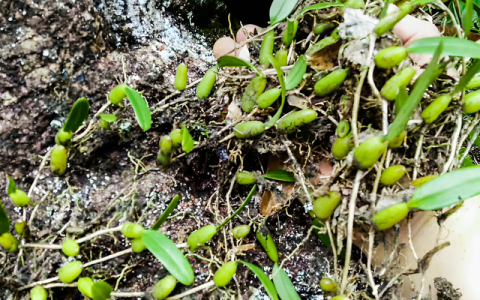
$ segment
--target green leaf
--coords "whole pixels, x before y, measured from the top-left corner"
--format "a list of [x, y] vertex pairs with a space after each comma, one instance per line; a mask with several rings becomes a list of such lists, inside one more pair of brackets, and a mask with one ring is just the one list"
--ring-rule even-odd
[[272, 274], [277, 274], [273, 278], [274, 285], [279, 295], [282, 300], [299, 300], [301, 299], [296, 290], [290, 279], [285, 271], [279, 267], [278, 263], [275, 263], [273, 269]]
[[131, 103], [136, 116], [137, 121], [144, 132], [150, 129], [152, 123], [152, 119], [150, 110], [147, 103], [139, 92], [129, 87], [126, 87], [125, 90], [127, 97]]
[[301, 10], [299, 14], [299, 18], [303, 16], [306, 12], [313, 10], [317, 10], [326, 8], [331, 7], [340, 7], [344, 6], [344, 5], [340, 3], [330, 2], [326, 2], [322, 3], [318, 3], [313, 5], [308, 6]]
[[379, 16], [380, 19], [382, 19], [387, 15], [387, 11], [390, 4], [394, 2], [393, 0], [386, 0], [384, 5], [383, 6], [383, 7]]
[[407, 92], [405, 87], [401, 87], [399, 90], [399, 92], [396, 99], [395, 100], [395, 109], [397, 116], [407, 101], [409, 96]]
[[285, 89], [288, 91], [293, 89], [298, 86], [298, 85], [302, 80], [307, 68], [307, 63], [306, 59], [304, 55], [301, 55], [297, 60], [295, 64], [291, 70], [288, 74], [286, 78], [286, 85]]
[[416, 208], [422, 210], [436, 210], [457, 204], [462, 201], [480, 194], [480, 166], [474, 166], [472, 167], [462, 168], [447, 173], [425, 183], [416, 189], [408, 204], [409, 208]]
[[282, 170], [274, 170], [268, 172], [264, 175], [262, 176], [265, 178], [282, 181], [291, 182], [295, 182], [295, 178], [294, 173], [288, 171]]
[[385, 138], [387, 141], [391, 141], [397, 137], [406, 127], [409, 120], [413, 112], [420, 102], [424, 93], [437, 77], [443, 72], [444, 66], [439, 64], [438, 62], [443, 49], [443, 44], [441, 38], [437, 48], [437, 49], [430, 63], [427, 68], [416, 81], [412, 91], [406, 102], [398, 112], [394, 121], [391, 125]]
[[234, 57], [235, 56], [224, 55], [218, 59], [218, 63], [217, 66], [220, 67], [227, 67], [225, 66], [234, 67], [247, 67], [257, 72], [258, 75], [263, 77], [264, 76], [261, 70], [259, 69], [254, 65], [240, 58]]
[[[470, 155], [468, 153], [462, 163], [461, 168], [475, 166], [475, 165]], [[459, 159], [464, 155], [466, 148], [464, 147], [462, 147], [459, 152], [458, 160]]]
[[8, 196], [16, 191], [16, 184], [14, 180], [11, 177], [7, 175], [7, 186], [6, 191]]
[[184, 285], [191, 285], [195, 280], [194, 272], [188, 260], [171, 240], [160, 232], [152, 230], [145, 230], [142, 234], [142, 239], [148, 249], [176, 279]]
[[177, 206], [179, 202], [180, 196], [181, 195], [176, 195], [172, 200], [166, 209], [158, 219], [155, 224], [151, 227], [151, 230], [158, 230], [163, 224], [167, 219], [168, 217], [173, 211]]
[[218, 226], [216, 227], [219, 229], [221, 228], [230, 222], [237, 214], [241, 212], [246, 205], [250, 202], [257, 189], [257, 184], [255, 184], [252, 188], [251, 190], [244, 201], [238, 209], [228, 218], [224, 221]]
[[[330, 247], [332, 246], [331, 243], [330, 237], [329, 237], [328, 233], [320, 233], [319, 229], [315, 228], [313, 229], [318, 238], [320, 239], [325, 246]], [[313, 219], [312, 224], [313, 225], [316, 227], [320, 228], [324, 228], [325, 226], [325, 224], [321, 221], [317, 219]]]
[[480, 72], [480, 60], [476, 59], [474, 62], [469, 68], [465, 75], [462, 76], [459, 82], [455, 87], [454, 89], [454, 93], [457, 93], [462, 91], [467, 85], [474, 76], [479, 72]]
[[90, 107], [89, 102], [87, 98], [84, 97], [77, 100], [74, 104], [63, 127], [64, 131], [69, 132], [75, 132], [83, 123], [87, 118], [89, 113]]
[[100, 118], [109, 123], [111, 123], [117, 120], [117, 117], [115, 115], [111, 114], [99, 114]]
[[443, 39], [443, 50], [441, 54], [445, 55], [463, 57], [480, 58], [480, 45], [472, 41], [455, 37], [448, 37], [439, 37], [427, 38], [415, 41], [407, 48], [408, 52], [420, 54], [433, 54], [436, 50], [439, 45], [441, 40]]
[[243, 261], [239, 261], [251, 270], [258, 278], [264, 287], [267, 293], [270, 297], [273, 300], [279, 300], [277, 292], [273, 283], [265, 273], [258, 267], [250, 263]]
[[269, 121], [265, 123], [265, 128], [267, 129], [275, 125], [276, 121], [277, 122], [281, 115], [285, 103], [286, 93], [284, 74], [277, 60], [272, 56], [271, 56], [269, 60], [271, 64], [275, 67], [279, 81], [281, 85], [282, 100], [281, 105], [277, 112]]
[[[475, 22], [474, 17], [474, 13], [476, 14], [473, 7], [473, 0], [466, 0], [465, 13], [465, 18], [463, 18], [463, 12], [462, 10], [463, 28], [465, 32], [465, 37], [469, 37], [468, 36], [472, 27], [472, 22]], [[477, 22], [478, 20], [478, 14], [477, 16]], [[460, 3], [462, 3], [461, 0]]]
[[[412, 6], [422, 6], [432, 3], [436, 2], [436, 0], [414, 0], [411, 2]], [[390, 2], [394, 2], [396, 1], [392, 1]]]
[[182, 134], [182, 150], [186, 153], [188, 153], [192, 151], [194, 147], [194, 141], [191, 135], [185, 125], [183, 125], [181, 126]]
[[321, 40], [310, 47], [309, 48], [306, 53], [310, 58], [312, 55], [326, 47], [336, 43], [340, 38], [336, 31], [334, 31], [331, 36], [326, 37]]
[[10, 220], [6, 211], [1, 201], [0, 202], [0, 235], [2, 235], [4, 233], [10, 232]]
[[91, 287], [91, 291], [93, 298], [91, 299], [96, 300], [106, 300], [110, 299], [110, 295], [112, 291], [112, 290], [111, 286], [107, 283], [103, 281], [98, 281], [100, 282], [95, 282]]
[[274, 25], [282, 21], [289, 16], [292, 11], [293, 11], [297, 4], [298, 0], [274, 0], [271, 5], [269, 13], [270, 13], [270, 26]]

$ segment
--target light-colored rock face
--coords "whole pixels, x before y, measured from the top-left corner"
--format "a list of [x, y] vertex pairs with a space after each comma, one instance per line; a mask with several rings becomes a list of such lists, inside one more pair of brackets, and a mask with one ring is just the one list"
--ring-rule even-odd
[[[434, 284], [434, 277], [442, 277], [452, 283], [454, 288], [459, 289], [463, 296], [461, 299], [477, 299], [480, 263], [479, 251], [480, 247], [480, 196], [464, 201], [463, 206], [443, 223], [440, 230], [434, 212], [419, 212], [412, 221], [412, 239], [415, 250], [419, 259], [436, 246], [450, 241], [450, 245], [433, 256], [425, 277], [425, 284], [423, 296], [428, 294], [430, 287], [432, 288], [433, 300], [437, 299]], [[422, 275], [416, 274], [404, 278], [406, 281], [403, 287], [404, 296], [411, 294], [410, 283], [414, 282], [416, 291], [420, 290]], [[407, 260], [405, 266], [409, 268], [415, 268], [416, 264], [411, 250], [408, 246], [403, 252]], [[402, 242], [408, 242], [408, 233], [407, 228], [402, 228], [401, 237]]]

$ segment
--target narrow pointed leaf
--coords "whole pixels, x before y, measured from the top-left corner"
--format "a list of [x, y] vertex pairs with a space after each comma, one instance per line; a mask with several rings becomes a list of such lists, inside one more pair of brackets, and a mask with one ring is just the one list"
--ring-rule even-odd
[[322, 2], [324, 3], [319, 3], [312, 5], [306, 7], [300, 11], [299, 16], [299, 17], [303, 16], [306, 12], [313, 10], [317, 10], [326, 8], [331, 7], [335, 7], [335, 6], [339, 7], [344, 6], [344, 5], [340, 3], [330, 2]]
[[100, 118], [109, 123], [111, 123], [117, 120], [117, 117], [115, 115], [111, 114], [99, 114]]
[[176, 195], [166, 209], [158, 219], [155, 224], [151, 227], [151, 230], [158, 230], [163, 224], [167, 219], [170, 214], [172, 213], [179, 203], [180, 195]]
[[277, 274], [273, 277], [273, 281], [278, 294], [282, 300], [301, 300], [301, 299], [296, 290], [290, 279], [285, 271], [279, 267], [278, 263], [275, 263], [273, 269], [272, 274]]
[[95, 282], [91, 287], [91, 291], [93, 298], [91, 299], [96, 300], [106, 300], [110, 299], [110, 295], [112, 291], [112, 290], [111, 286], [107, 283], [103, 281], [98, 281], [100, 282]]
[[186, 153], [188, 153], [192, 151], [194, 147], [194, 141], [186, 126], [182, 125], [184, 126], [181, 126], [182, 134], [182, 150]]
[[255, 184], [240, 207], [228, 218], [220, 224], [217, 228], [221, 228], [230, 222], [234, 217], [240, 213], [243, 209], [251, 200], [257, 189], [257, 184]]
[[396, 99], [395, 100], [395, 106], [396, 114], [398, 115], [407, 101], [409, 96], [406, 90], [406, 88], [402, 87], [399, 90], [399, 92]]
[[414, 208], [422, 210], [436, 210], [457, 204], [472, 197], [480, 194], [480, 166], [474, 166], [459, 169], [449, 172], [425, 183], [416, 189], [408, 204], [409, 208]]
[[297, 60], [297, 61], [291, 70], [288, 74], [286, 78], [286, 87], [285, 87], [287, 91], [296, 88], [298, 85], [302, 80], [307, 68], [307, 63], [306, 59], [304, 55], [301, 55]]
[[313, 45], [309, 47], [306, 53], [308, 57], [312, 57], [315, 53], [323, 49], [328, 46], [335, 44], [340, 38], [336, 30], [331, 35], [322, 39]]
[[7, 195], [9, 195], [15, 192], [16, 190], [16, 184], [14, 180], [9, 176], [7, 174], [7, 181], [6, 186], [7, 184], [6, 191]]
[[1, 201], [0, 202], [0, 235], [2, 235], [4, 233], [10, 232], [10, 220], [6, 211]]
[[255, 71], [258, 75], [263, 76], [263, 73], [257, 67], [250, 63], [240, 58], [234, 57], [235, 56], [224, 55], [218, 59], [218, 67], [227, 67], [225, 66], [234, 67], [247, 67]]
[[454, 89], [454, 93], [457, 93], [463, 90], [474, 76], [478, 73], [480, 72], [480, 61], [478, 58], [469, 68], [465, 75], [462, 76], [458, 84], [456, 85]]
[[[320, 230], [316, 228], [313, 229], [318, 238], [320, 239], [325, 246], [330, 247], [332, 246], [330, 238], [328, 234], [326, 233], [320, 233]], [[325, 226], [325, 224], [321, 221], [317, 219], [313, 219], [312, 224], [313, 225], [316, 227], [320, 228], [324, 228]]]
[[267, 129], [275, 125], [276, 121], [277, 122], [281, 115], [285, 102], [286, 95], [286, 91], [284, 75], [283, 71], [280, 66], [277, 60], [272, 56], [271, 56], [269, 60], [274, 67], [275, 67], [279, 81], [281, 85], [282, 100], [281, 105], [277, 112], [269, 121], [265, 123], [265, 128]]
[[87, 118], [89, 113], [90, 107], [89, 102], [87, 98], [84, 97], [77, 100], [74, 104], [63, 127], [64, 131], [69, 132], [75, 132], [83, 123]]
[[406, 102], [398, 112], [394, 121], [391, 125], [385, 138], [387, 141], [391, 141], [397, 137], [406, 127], [411, 116], [414, 111], [418, 106], [422, 98], [424, 93], [437, 77], [443, 72], [444, 66], [439, 64], [438, 62], [443, 49], [443, 44], [441, 39], [435, 54], [427, 68], [416, 81], [412, 91]]
[[291, 182], [295, 182], [295, 178], [294, 173], [288, 171], [282, 170], [274, 170], [268, 172], [264, 175], [262, 176], [265, 178], [282, 181]]
[[152, 123], [152, 119], [150, 110], [146, 101], [139, 92], [129, 87], [126, 87], [125, 90], [127, 97], [131, 103], [138, 123], [144, 132], [150, 129]]
[[472, 23], [474, 14], [473, 1], [474, 0], [466, 0], [465, 17], [465, 18], [463, 21], [463, 28], [465, 32], [465, 37], [467, 37], [469, 35], [470, 31], [472, 28]]
[[258, 267], [250, 263], [243, 261], [239, 261], [251, 270], [258, 278], [262, 284], [268, 294], [272, 300], [279, 300], [277, 292], [273, 283], [265, 273]]
[[165, 269], [169, 271], [178, 281], [185, 285], [190, 285], [195, 281], [194, 272], [188, 260], [171, 240], [159, 231], [149, 230], [145, 230], [142, 234], [142, 239], [149, 251], [161, 262]]
[[445, 55], [463, 57], [480, 58], [480, 45], [472, 41], [455, 37], [448, 37], [437, 37], [421, 39], [414, 42], [407, 48], [408, 52], [420, 54], [434, 54], [441, 40], [443, 40], [443, 50], [441, 54]]
[[282, 21], [289, 16], [296, 6], [298, 2], [298, 0], [274, 0], [271, 5], [270, 10], [270, 25], [274, 25]]

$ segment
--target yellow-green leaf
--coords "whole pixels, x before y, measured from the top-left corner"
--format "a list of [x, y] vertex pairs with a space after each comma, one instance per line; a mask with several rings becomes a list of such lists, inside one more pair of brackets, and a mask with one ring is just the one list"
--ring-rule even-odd
[[126, 87], [125, 90], [127, 97], [131, 103], [138, 123], [144, 132], [150, 129], [152, 122], [151, 113], [147, 103], [139, 92], [129, 87]]
[[289, 16], [292, 11], [293, 11], [297, 4], [298, 0], [274, 0], [271, 5], [269, 13], [270, 13], [270, 25], [274, 25], [282, 21]]
[[458, 169], [437, 177], [425, 183], [416, 189], [408, 204], [408, 207], [423, 210], [436, 210], [457, 204], [472, 197], [480, 194], [480, 166], [472, 166], [474, 167], [469, 167]]
[[427, 68], [416, 81], [413, 89], [406, 102], [403, 104], [401, 109], [397, 111], [397, 115], [389, 129], [385, 139], [390, 142], [396, 138], [400, 133], [404, 131], [413, 112], [420, 102], [423, 97], [424, 92], [443, 71], [444, 67], [438, 63], [441, 54], [443, 50], [443, 44], [440, 38], [435, 54]]
[[164, 268], [180, 282], [185, 285], [191, 285], [195, 280], [194, 272], [188, 260], [171, 240], [160, 232], [153, 230], [145, 230], [142, 234], [142, 238], [147, 248], [162, 264]]
[[117, 117], [115, 115], [111, 114], [99, 114], [100, 118], [109, 123], [111, 123], [117, 120]]
[[191, 135], [185, 125], [183, 125], [181, 126], [182, 134], [182, 150], [186, 153], [188, 153], [192, 151], [194, 147], [194, 141]]
[[307, 68], [307, 63], [306, 59], [304, 55], [301, 55], [297, 60], [297, 61], [291, 70], [288, 74], [286, 78], [286, 85], [285, 87], [287, 91], [293, 89], [298, 86], [298, 85], [302, 80]]
[[275, 263], [273, 269], [272, 274], [277, 274], [273, 278], [274, 285], [279, 295], [282, 300], [299, 300], [301, 299], [287, 274], [283, 269], [279, 267], [278, 263]]
[[8, 196], [16, 191], [16, 184], [14, 180], [9, 176], [7, 175], [7, 186], [6, 191]]
[[267, 129], [275, 125], [276, 121], [277, 122], [281, 115], [285, 103], [286, 93], [286, 88], [285, 83], [284, 74], [277, 60], [276, 60], [272, 55], [269, 60], [271, 64], [275, 67], [277, 73], [278, 79], [281, 85], [282, 99], [281, 105], [277, 112], [269, 121], [265, 123], [265, 128]]
[[89, 102], [87, 98], [84, 97], [79, 99], [75, 102], [63, 127], [64, 131], [69, 132], [75, 132], [83, 123], [87, 118], [89, 113], [90, 107]]
[[103, 281], [98, 281], [100, 282], [95, 282], [91, 287], [91, 291], [93, 298], [91, 299], [96, 300], [106, 300], [110, 299], [110, 295], [112, 291], [112, 290], [111, 286], [107, 283]]
[[299, 17], [303, 16], [306, 12], [313, 10], [317, 10], [335, 6], [339, 7], [344, 6], [343, 4], [334, 2], [322, 2], [324, 3], [319, 3], [312, 5], [308, 6], [301, 10], [300, 14], [299, 12]]
[[463, 57], [480, 58], [480, 45], [472, 41], [455, 37], [449, 37], [445, 36], [443, 37], [439, 37], [427, 38], [415, 41], [407, 49], [408, 52], [420, 54], [434, 54], [436, 50], [439, 45], [441, 40], [443, 40], [443, 49], [441, 53], [443, 55]]
[[181, 195], [176, 195], [166, 209], [158, 219], [155, 224], [151, 227], [151, 230], [158, 230], [163, 224], [167, 219], [168, 217], [173, 211], [177, 206], [179, 202], [180, 196]]
[[274, 170], [268, 172], [264, 175], [262, 176], [265, 178], [282, 181], [291, 182], [295, 182], [295, 178], [294, 173], [288, 171], [282, 170]]
[[273, 283], [265, 273], [258, 267], [250, 263], [243, 261], [239, 261], [251, 270], [258, 278], [262, 284], [268, 294], [272, 300], [279, 300], [277, 292]]
[[0, 202], [0, 235], [4, 234], [2, 233], [6, 233], [10, 232], [10, 220], [6, 211], [1, 201]]
[[233, 67], [246, 67], [250, 68], [256, 72], [260, 76], [264, 76], [260, 69], [257, 68], [257, 67], [250, 63], [240, 58], [234, 57], [235, 56], [224, 55], [218, 59], [218, 63], [217, 66], [220, 67], [224, 67], [228, 66]]

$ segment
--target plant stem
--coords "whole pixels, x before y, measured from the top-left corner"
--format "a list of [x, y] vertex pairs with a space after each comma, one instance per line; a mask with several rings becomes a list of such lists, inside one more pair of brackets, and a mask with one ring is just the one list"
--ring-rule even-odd
[[131, 253], [133, 252], [132, 248], [130, 248], [113, 254], [93, 261], [91, 261], [85, 264], [83, 264], [84, 269], [85, 268], [89, 266], [97, 264], [114, 258], [125, 254]]
[[358, 170], [356, 174], [355, 182], [354, 183], [350, 200], [349, 205], [348, 223], [347, 232], [347, 241], [345, 258], [345, 262], [343, 271], [340, 292], [342, 295], [346, 289], [347, 284], [348, 280], [348, 274], [351, 257], [352, 244], [353, 236], [353, 229], [354, 217], [356, 206], [356, 202], [360, 184], [360, 182], [363, 176], [363, 170]]
[[222, 223], [218, 226], [217, 225], [217, 230], [218, 230], [230, 222], [237, 214], [241, 212], [246, 205], [250, 202], [253, 197], [253, 196], [256, 191], [257, 187], [256, 183], [240, 207], [228, 218]]
[[444, 174], [449, 170], [452, 163], [455, 157], [456, 152], [456, 148], [460, 132], [462, 126], [463, 114], [460, 112], [458, 117], [457, 118], [455, 131], [454, 131], [451, 144], [450, 155], [448, 160], [445, 164], [441, 174], [443, 175]]
[[43, 244], [25, 244], [21, 246], [25, 248], [34, 248], [51, 249], [62, 249], [62, 247], [61, 245]]
[[74, 240], [78, 243], [82, 243], [91, 239], [95, 237], [100, 235], [109, 233], [117, 231], [121, 231], [122, 227], [122, 225], [117, 227], [101, 230], [97, 231], [93, 233], [92, 234], [76, 240]]
[[417, 143], [417, 147], [414, 159], [414, 167], [412, 179], [413, 180], [417, 179], [417, 171], [418, 173], [417, 167], [419, 164], [418, 162], [423, 144], [424, 135], [422, 134], [419, 139]]
[[24, 290], [35, 286], [41, 285], [52, 282], [59, 280], [59, 276], [47, 279], [40, 281], [35, 282], [24, 286], [18, 289], [18, 291]]
[[165, 298], [165, 300], [169, 300], [180, 299], [188, 295], [190, 295], [196, 293], [201, 290], [209, 288], [215, 285], [215, 284], [213, 280], [208, 282], [191, 289], [183, 293], [173, 296]]
[[109, 295], [116, 297], [123, 298], [140, 297], [143, 297], [147, 294], [144, 292], [113, 292]]
[[470, 150], [478, 136], [480, 131], [480, 126], [478, 126], [475, 131], [473, 136], [472, 137], [469, 141], [466, 148], [464, 153], [459, 161], [459, 163], [457, 164], [461, 165], [468, 154]]

